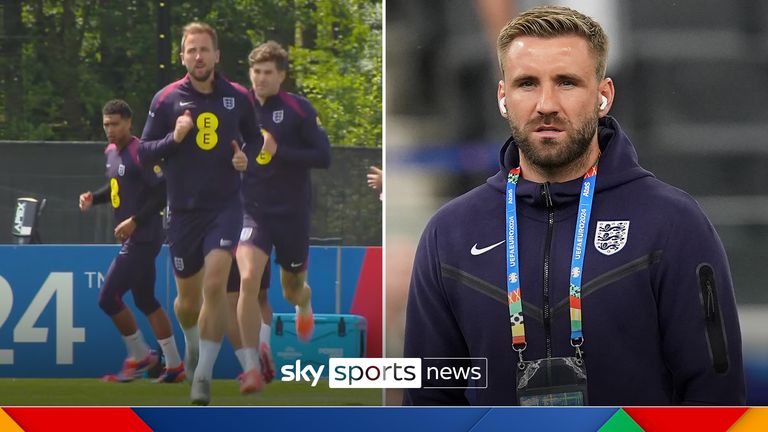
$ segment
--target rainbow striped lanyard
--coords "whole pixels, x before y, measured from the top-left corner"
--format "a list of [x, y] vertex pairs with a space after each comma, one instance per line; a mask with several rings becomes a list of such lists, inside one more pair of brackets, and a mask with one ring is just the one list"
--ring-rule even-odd
[[[576, 348], [577, 357], [581, 359], [581, 352], [580, 347], [583, 343], [581, 304], [581, 285], [586, 248], [585, 244], [587, 239], [597, 173], [597, 163], [584, 175], [581, 191], [572, 251], [569, 298], [570, 304], [571, 345]], [[507, 254], [507, 290], [513, 349], [518, 352], [521, 366], [522, 364], [522, 353], [527, 346], [525, 334], [520, 282], [518, 243], [518, 233], [516, 207], [516, 189], [521, 169], [518, 167], [510, 170], [506, 188], [506, 234]]]

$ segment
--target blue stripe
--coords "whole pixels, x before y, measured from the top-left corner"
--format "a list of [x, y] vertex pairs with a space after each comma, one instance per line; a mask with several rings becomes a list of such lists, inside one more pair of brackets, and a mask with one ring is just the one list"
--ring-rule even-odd
[[588, 408], [524, 407], [486, 408], [475, 407], [453, 408], [392, 407], [358, 408], [347, 407], [311, 408], [191, 408], [133, 408], [134, 412], [154, 430], [159, 432], [177, 430], [214, 430], [218, 431], [245, 430], [273, 431], [292, 430], [351, 432], [388, 432], [404, 430], [439, 430], [443, 432], [465, 432], [470, 430], [474, 432], [509, 430], [513, 424], [515, 430], [533, 430], [545, 432], [566, 430], [570, 432], [595, 432], [619, 409], [615, 407]]
[[[596, 175], [584, 179], [581, 192], [573, 245], [572, 252], [570, 285], [575, 287], [575, 296], [580, 299], [581, 284], [589, 230], [589, 222], [591, 214], [596, 179]], [[573, 326], [573, 320], [571, 320], [571, 340], [582, 338], [582, 332]]]

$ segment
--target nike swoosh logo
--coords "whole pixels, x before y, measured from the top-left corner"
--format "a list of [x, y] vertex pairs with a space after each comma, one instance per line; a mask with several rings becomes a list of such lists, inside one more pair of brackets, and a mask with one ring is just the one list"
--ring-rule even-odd
[[293, 268], [297, 268], [302, 266], [303, 264], [303, 262], [299, 263], [295, 263], [291, 262], [290, 265]]
[[194, 103], [195, 102], [190, 101], [188, 102], [184, 102], [180, 101], [179, 104], [182, 107], [190, 105]]
[[489, 251], [505, 242], [505, 240], [503, 240], [495, 244], [482, 248], [477, 248], [477, 243], [473, 246], [470, 252], [472, 255], [477, 256]]

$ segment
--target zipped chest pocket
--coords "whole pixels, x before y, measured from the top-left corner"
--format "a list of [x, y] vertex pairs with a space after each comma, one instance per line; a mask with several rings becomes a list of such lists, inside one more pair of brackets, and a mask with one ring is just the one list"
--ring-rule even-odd
[[702, 304], [703, 308], [705, 328], [713, 367], [714, 371], [721, 374], [727, 372], [729, 365], [727, 343], [724, 332], [721, 312], [719, 303], [717, 285], [713, 268], [708, 264], [701, 264], [697, 269]]

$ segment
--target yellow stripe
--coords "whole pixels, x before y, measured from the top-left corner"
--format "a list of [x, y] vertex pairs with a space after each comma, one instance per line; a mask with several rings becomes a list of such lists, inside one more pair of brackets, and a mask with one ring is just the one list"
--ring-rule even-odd
[[512, 332], [513, 336], [523, 336], [524, 334], [524, 328], [523, 326], [515, 325], [517, 326], [512, 326]]
[[7, 432], [24, 432], [12, 418], [0, 407], [0, 431]]
[[581, 310], [572, 308], [570, 310], [570, 317], [572, 321], [575, 320], [580, 320], [581, 318]]
[[768, 408], [751, 408], [746, 412], [742, 416], [729, 430], [729, 432], [741, 432], [764, 431], [768, 430]]

